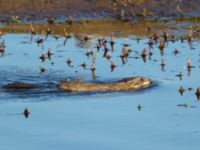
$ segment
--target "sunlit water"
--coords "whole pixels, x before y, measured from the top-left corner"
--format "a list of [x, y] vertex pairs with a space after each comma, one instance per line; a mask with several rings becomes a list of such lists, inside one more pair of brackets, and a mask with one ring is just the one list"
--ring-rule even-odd
[[[102, 48], [98, 55], [96, 61], [96, 81], [108, 82], [118, 80], [125, 77], [142, 76], [150, 78], [153, 82], [152, 87], [141, 91], [129, 92], [99, 93], [89, 93], [73, 94], [57, 90], [55, 87], [57, 83], [70, 77], [74, 80], [80, 75], [82, 80], [87, 81], [93, 81], [92, 75], [90, 70], [92, 59], [84, 55], [88, 49], [87, 47], [96, 47], [96, 39], [86, 45], [75, 39], [69, 39], [65, 47], [63, 45], [64, 39], [60, 38], [56, 40], [50, 36], [44, 43], [44, 48], [38, 47], [35, 41], [38, 37], [35, 37], [33, 43], [29, 43], [30, 35], [21, 35], [9, 34], [2, 37], [0, 41], [5, 40], [6, 44], [6, 51], [4, 56], [0, 57], [0, 83], [1, 87], [5, 84], [18, 81], [22, 82], [35, 83], [46, 87], [37, 89], [25, 91], [9, 91], [2, 88], [0, 94], [0, 148], [4, 150], [19, 149], [26, 149], [30, 150], [41, 149], [55, 150], [56, 149], [77, 149], [86, 150], [91, 149], [100, 150], [105, 149], [112, 150], [123, 149], [130, 150], [137, 149], [148, 150], [150, 149], [175, 150], [179, 149], [186, 150], [190, 149], [195, 150], [199, 149], [200, 135], [200, 121], [199, 116], [200, 110], [200, 106], [194, 93], [197, 87], [200, 86], [199, 52], [200, 45], [198, 41], [193, 41], [192, 47], [186, 42], [177, 41], [175, 42], [168, 42], [164, 51], [164, 55], [162, 57], [158, 48], [158, 44], [155, 44], [152, 50], [153, 54], [150, 61], [148, 57], [145, 64], [139, 56], [145, 47], [148, 53], [148, 39], [143, 39], [138, 42], [134, 37], [121, 38], [117, 38], [114, 52], [109, 52], [111, 58], [117, 66], [113, 72], [111, 72], [110, 65], [110, 61], [102, 57], [103, 53]], [[130, 45], [131, 53], [127, 63], [123, 66], [120, 55], [123, 45], [127, 40]], [[43, 64], [39, 58], [42, 52], [47, 53], [48, 48], [51, 48], [53, 53], [51, 61], [46, 60]], [[186, 68], [188, 56], [190, 58], [194, 67], [189, 76]], [[31, 113], [29, 118], [25, 119], [22, 113], [25, 107], [28, 107]], [[185, 86], [186, 91], [182, 97], [178, 91], [181, 85]], [[73, 67], [68, 67], [66, 61], [69, 56], [71, 58]], [[39, 73], [39, 66], [45, 67], [47, 71], [44, 73]], [[166, 67], [162, 70], [160, 64], [163, 58], [166, 63]], [[176, 76], [181, 70], [183, 74], [182, 81]], [[175, 47], [181, 52], [175, 56], [173, 52]], [[86, 71], [80, 65], [85, 61], [87, 65]], [[177, 104], [187, 104], [188, 107], [178, 107]], [[138, 104], [142, 106], [141, 112], [137, 108]], [[194, 88], [191, 92], [186, 89], [190, 87]]]

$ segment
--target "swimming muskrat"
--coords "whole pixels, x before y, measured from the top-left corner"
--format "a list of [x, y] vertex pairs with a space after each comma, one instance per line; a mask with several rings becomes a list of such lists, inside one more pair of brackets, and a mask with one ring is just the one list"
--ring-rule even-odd
[[74, 81], [68, 82], [64, 81], [59, 83], [57, 87], [60, 89], [72, 92], [109, 92], [120, 91], [124, 91], [137, 90], [149, 87], [151, 85], [151, 81], [149, 79], [141, 77], [133, 77], [131, 78], [126, 78], [122, 80], [116, 82], [108, 83], [100, 83], [82, 82]]
[[[73, 92], [107, 92], [122, 91], [126, 91], [137, 90], [146, 88], [150, 86], [152, 82], [148, 79], [143, 77], [132, 77], [130, 78], [126, 78], [115, 82], [107, 83], [88, 82], [81, 82], [80, 80], [74, 81], [63, 81], [58, 83], [56, 87], [63, 90]], [[9, 89], [20, 90], [28, 90], [38, 88], [45, 88], [45, 86], [41, 86], [36, 84], [27, 83], [13, 82], [15, 83], [10, 83], [2, 87], [3, 88], [9, 90]]]

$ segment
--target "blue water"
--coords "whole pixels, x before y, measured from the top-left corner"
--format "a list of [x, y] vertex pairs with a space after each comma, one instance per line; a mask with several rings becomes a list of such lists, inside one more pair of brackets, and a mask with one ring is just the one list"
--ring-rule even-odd
[[[154, 83], [152, 87], [141, 91], [129, 92], [99, 93], [85, 93], [79, 94], [63, 92], [53, 88], [59, 81], [64, 80], [70, 77], [74, 80], [80, 74], [83, 81], [93, 81], [90, 68], [92, 62], [92, 58], [88, 59], [85, 54], [88, 49], [96, 46], [96, 37], [89, 43], [83, 43], [78, 40], [73, 38], [68, 40], [66, 46], [63, 46], [63, 37], [56, 40], [50, 36], [44, 43], [44, 49], [35, 42], [38, 37], [34, 37], [33, 43], [29, 43], [30, 35], [22, 34], [18, 35], [14, 34], [7, 34], [0, 39], [0, 43], [4, 39], [6, 43], [6, 51], [4, 56], [0, 57], [0, 83], [1, 87], [6, 84], [17, 81], [35, 83], [47, 87], [26, 91], [10, 91], [0, 88], [0, 149], [7, 150], [30, 149], [28, 150], [43, 149], [53, 150], [58, 149], [70, 149], [77, 150], [100, 149], [117, 150], [125, 149], [129, 150], [136, 149], [148, 150], [150, 149], [175, 150], [179, 149], [186, 150], [196, 150], [199, 148], [200, 136], [200, 122], [199, 117], [200, 109], [200, 105], [194, 93], [200, 82], [199, 57], [199, 51], [200, 45], [199, 41], [194, 40], [192, 46], [185, 42], [178, 41], [174, 42], [168, 42], [164, 51], [164, 55], [160, 55], [158, 44], [155, 44], [152, 50], [153, 54], [151, 60], [147, 57], [147, 63], [142, 62], [140, 55], [145, 47], [148, 52], [147, 38], [143, 39], [138, 43], [135, 37], [117, 38], [114, 52], [109, 52], [111, 58], [117, 66], [112, 73], [110, 69], [110, 61], [102, 57], [104, 51], [100, 50], [96, 60], [96, 81], [115, 81], [125, 77], [142, 76], [150, 78]], [[127, 63], [123, 65], [119, 56], [125, 42], [130, 43], [129, 47], [132, 51]], [[42, 52], [47, 53], [48, 48], [51, 48], [53, 53], [51, 61], [47, 60], [42, 63], [39, 58]], [[186, 66], [189, 56], [194, 67], [189, 76]], [[22, 114], [25, 107], [28, 107], [31, 113], [27, 120]], [[182, 97], [178, 91], [182, 84], [186, 90]], [[66, 61], [69, 56], [71, 58], [73, 67], [68, 67]], [[162, 70], [160, 64], [163, 58], [167, 64], [164, 70]], [[47, 71], [44, 73], [39, 73], [39, 66], [45, 67]], [[87, 65], [86, 70], [79, 66], [84, 60]], [[181, 70], [183, 74], [182, 81], [176, 76]], [[181, 52], [175, 56], [173, 52], [175, 47]], [[177, 104], [187, 104], [188, 107], [178, 107]], [[140, 112], [137, 108], [138, 104], [142, 106]], [[190, 87], [194, 88], [191, 92], [186, 89]]]

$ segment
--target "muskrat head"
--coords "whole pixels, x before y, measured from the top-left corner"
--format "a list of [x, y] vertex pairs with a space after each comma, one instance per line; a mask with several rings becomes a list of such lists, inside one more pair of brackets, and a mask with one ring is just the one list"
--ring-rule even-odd
[[140, 77], [135, 78], [131, 79], [126, 82], [129, 88], [134, 89], [140, 88], [141, 86], [141, 88], [146, 87], [148, 87], [151, 83], [151, 81], [149, 79]]

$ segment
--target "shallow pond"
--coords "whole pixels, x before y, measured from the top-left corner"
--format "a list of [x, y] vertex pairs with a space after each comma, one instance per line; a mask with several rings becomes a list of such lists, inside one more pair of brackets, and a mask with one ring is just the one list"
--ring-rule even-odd
[[[198, 117], [200, 112], [200, 105], [195, 95], [196, 88], [200, 86], [199, 51], [200, 45], [199, 41], [194, 40], [191, 46], [187, 41], [181, 42], [180, 40], [173, 43], [169, 41], [166, 46], [162, 56], [156, 43], [152, 49], [153, 54], [150, 60], [148, 56], [145, 64], [141, 58], [141, 52], [145, 47], [149, 51], [147, 37], [138, 42], [135, 37], [119, 38], [115, 39], [116, 44], [113, 52], [109, 51], [112, 60], [117, 66], [113, 72], [111, 72], [110, 65], [110, 61], [102, 57], [103, 53], [102, 49], [98, 54], [95, 65], [96, 69], [95, 73], [96, 81], [100, 81], [107, 82], [119, 80], [125, 77], [142, 76], [152, 79], [153, 83], [152, 87], [141, 91], [127, 92], [101, 93], [89, 93], [73, 94], [57, 90], [54, 86], [61, 80], [66, 80], [69, 76], [74, 80], [81, 74], [81, 80], [88, 81], [94, 81], [90, 69], [93, 58], [88, 58], [85, 54], [89, 47], [95, 47], [97, 42], [95, 38], [91, 41], [86, 43], [82, 41], [72, 38], [68, 40], [64, 47], [63, 43], [65, 39], [61, 37], [57, 40], [52, 37], [48, 37], [43, 46], [38, 46], [36, 42], [38, 36], [34, 37], [32, 43], [29, 43], [30, 35], [24, 34], [7, 34], [0, 39], [0, 43], [5, 39], [6, 51], [0, 58], [0, 83], [1, 87], [8, 83], [17, 81], [35, 83], [47, 87], [25, 91], [8, 91], [0, 88], [0, 147], [5, 150], [16, 149], [50, 149], [107, 149], [111, 150], [124, 149], [130, 150], [135, 149], [158, 149], [175, 150], [179, 149], [186, 150], [195, 150], [199, 148], [200, 136], [200, 121]], [[120, 57], [121, 51], [125, 42], [129, 42], [131, 51], [127, 64], [123, 64]], [[39, 59], [42, 52], [47, 53], [49, 47], [52, 49], [52, 58], [43, 62]], [[193, 67], [189, 75], [186, 67], [188, 57], [190, 57]], [[22, 114], [25, 107], [28, 107], [31, 113], [27, 120]], [[182, 97], [178, 91], [182, 84], [186, 90]], [[68, 57], [71, 57], [73, 67], [69, 67], [66, 62]], [[163, 70], [160, 65], [163, 58], [166, 64]], [[182, 81], [176, 76], [179, 72], [183, 73]], [[85, 71], [80, 65], [85, 61], [87, 66]], [[39, 67], [44, 67], [46, 72], [40, 73]], [[176, 47], [179, 51], [178, 55], [173, 54]], [[184, 107], [179, 107], [178, 104], [185, 104]], [[190, 87], [194, 89], [190, 91], [186, 89]], [[138, 106], [141, 106], [141, 110], [138, 110]]]

